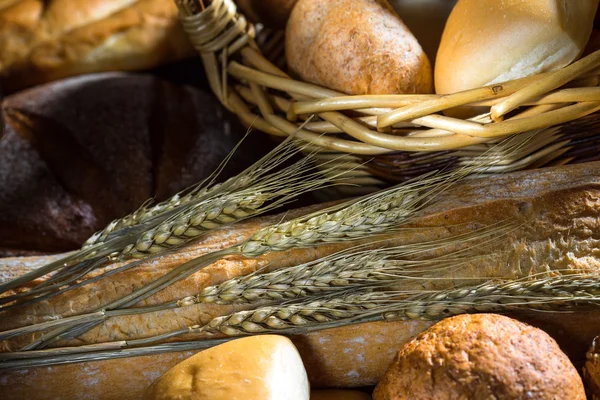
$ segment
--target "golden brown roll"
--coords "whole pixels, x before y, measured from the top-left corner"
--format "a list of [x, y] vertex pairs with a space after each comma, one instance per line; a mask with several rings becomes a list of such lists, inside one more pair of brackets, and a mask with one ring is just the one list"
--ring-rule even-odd
[[386, 0], [341, 0], [324, 2], [319, 0], [300, 0], [293, 9], [286, 30], [286, 57], [290, 71], [303, 80], [349, 94], [429, 93], [433, 90], [431, 66], [429, 60], [416, 39], [391, 6]]
[[582, 400], [586, 398], [581, 378], [573, 365], [554, 340], [548, 334], [541, 330], [504, 316], [489, 314], [455, 316], [439, 322], [402, 347], [373, 393], [373, 400], [466, 399], [561, 399]]

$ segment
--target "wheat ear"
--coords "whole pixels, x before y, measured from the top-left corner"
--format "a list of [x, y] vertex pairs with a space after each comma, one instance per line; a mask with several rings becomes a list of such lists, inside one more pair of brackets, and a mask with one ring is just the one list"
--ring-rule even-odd
[[435, 320], [458, 314], [476, 312], [504, 312], [515, 309], [522, 310], [567, 311], [579, 306], [600, 306], [600, 279], [597, 275], [581, 274], [539, 278], [533, 277], [516, 281], [502, 282], [491, 281], [484, 284], [442, 291], [407, 291], [377, 292], [370, 289], [352, 293], [348, 292], [326, 297], [308, 299], [303, 303], [283, 304], [279, 306], [268, 306], [215, 318], [203, 326], [196, 325], [186, 329], [146, 339], [37, 351], [1, 354], [0, 370], [4, 370], [115, 358], [124, 356], [157, 354], [184, 349], [204, 349], [222, 343], [223, 339], [163, 344], [127, 349], [128, 346], [140, 346], [170, 337], [192, 332], [219, 333], [234, 337], [262, 333], [296, 334], [322, 329], [372, 321], [413, 320]]
[[[399, 286], [401, 282], [428, 279], [434, 280], [445, 269], [456, 270], [466, 263], [473, 263], [478, 257], [476, 250], [502, 239], [516, 225], [510, 222], [505, 222], [449, 238], [421, 243], [401, 245], [387, 248], [379, 248], [378, 243], [369, 243], [369, 247], [360, 246], [331, 255], [315, 261], [266, 273], [255, 273], [242, 277], [230, 279], [218, 285], [207, 287], [196, 295], [162, 304], [111, 311], [101, 311], [72, 317], [60, 318], [46, 322], [0, 332], [0, 340], [5, 340], [13, 337], [59, 327], [67, 327], [95, 321], [103, 321], [111, 317], [147, 313], [205, 303], [230, 304], [250, 304], [281, 301], [367, 286], [376, 287], [392, 283]], [[467, 248], [449, 254], [451, 246], [470, 244]], [[428, 252], [447, 251], [445, 255], [433, 258], [427, 257]]]
[[[419, 210], [423, 208], [444, 191], [476, 170], [485, 170], [486, 166], [493, 166], [498, 161], [489, 159], [487, 152], [469, 165], [453, 171], [444, 173], [430, 173], [414, 180], [377, 193], [353, 200], [311, 215], [261, 229], [245, 242], [239, 245], [186, 262], [149, 284], [105, 306], [103, 310], [110, 310], [129, 307], [174, 283], [189, 276], [214, 262], [217, 258], [237, 254], [249, 257], [256, 257], [269, 251], [278, 251], [313, 246], [318, 243], [351, 241], [382, 233], [405, 223]], [[510, 138], [493, 147], [490, 151], [497, 153], [502, 152], [509, 155], [524, 145], [523, 141]], [[30, 350], [44, 343], [48, 344], [56, 341], [57, 333], [51, 333], [23, 349]], [[75, 329], [78, 335], [95, 325], [91, 323]], [[66, 332], [62, 331], [59, 337], [72, 337]]]
[[[134, 229], [143, 231], [152, 228], [153, 224], [172, 217], [180, 206], [192, 204], [206, 200], [209, 196], [249, 186], [258, 178], [273, 170], [302, 151], [303, 147], [290, 136], [290, 137], [265, 156], [239, 175], [230, 179], [222, 184], [211, 185], [233, 152], [228, 157], [218, 169], [204, 182], [189, 189], [187, 195], [179, 194], [163, 203], [171, 205], [165, 208], [163, 216], [159, 219], [156, 213], [161, 207], [154, 209], [152, 218], [148, 217], [142, 225], [124, 227], [128, 229]], [[136, 242], [135, 232], [128, 231], [126, 235], [116, 235], [110, 238], [110, 233], [116, 229], [118, 222], [112, 222], [107, 229], [106, 236], [101, 232], [94, 235], [88, 240], [88, 244], [78, 251], [73, 252], [67, 256], [7, 282], [0, 284], [0, 295], [9, 290], [16, 288], [59, 269], [65, 270], [56, 274], [60, 276], [68, 275], [68, 269], [93, 258], [95, 260], [111, 256], [116, 249], [118, 251]], [[143, 206], [139, 211], [131, 215], [143, 214], [147, 206]], [[131, 220], [142, 218], [127, 216], [124, 220]], [[0, 302], [6, 302], [5, 298], [0, 298]]]

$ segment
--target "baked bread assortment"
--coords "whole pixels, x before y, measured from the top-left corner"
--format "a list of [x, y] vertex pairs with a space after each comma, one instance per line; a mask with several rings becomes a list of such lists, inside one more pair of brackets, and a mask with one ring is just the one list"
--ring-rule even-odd
[[90, 1], [68, 0], [22, 0], [0, 4], [0, 82], [5, 93], [65, 77], [93, 72], [148, 69], [173, 61], [193, 56], [194, 52], [177, 19], [177, 8], [173, 1], [155, 0], [100, 0]]
[[[598, 241], [600, 185], [597, 162], [551, 169], [544, 169], [464, 182], [413, 223], [413, 229], [393, 233], [396, 244], [437, 240], [502, 220], [527, 221], [502, 241], [502, 259], [487, 258], [479, 259], [463, 272], [467, 277], [482, 276], [514, 279], [523, 274], [533, 274], [555, 268], [576, 271], [596, 271], [600, 264], [594, 254]], [[402, 344], [432, 325], [431, 321], [411, 320], [357, 325], [316, 332], [292, 338], [303, 359], [311, 385], [315, 388], [368, 386], [377, 383]], [[7, 378], [0, 382], [0, 392], [12, 399], [26, 398], [34, 393], [47, 393], [48, 398], [68, 396], [85, 388], [94, 398], [137, 398], [155, 378], [192, 353], [187, 352], [46, 367], [41, 374], [37, 368], [3, 373]], [[149, 261], [135, 268], [37, 304], [3, 312], [0, 331], [47, 320], [50, 316], [67, 315], [90, 310], [111, 301], [156, 278], [185, 261], [248, 237], [260, 227], [282, 219], [280, 215], [241, 223], [236, 227], [224, 228], [201, 240], [188, 250]], [[231, 312], [231, 305], [198, 304], [194, 306], [145, 314], [114, 318], [77, 339], [59, 345], [78, 345], [139, 338], [180, 329], [191, 323], [206, 323], [211, 317]], [[158, 304], [196, 294], [199, 289], [237, 275], [245, 275], [267, 264], [273, 269], [301, 263], [337, 250], [344, 246], [329, 244], [308, 250], [298, 249], [287, 252], [283, 258], [276, 251], [254, 259], [231, 257], [219, 261], [184, 280], [150, 297], [143, 305]], [[518, 318], [547, 330], [573, 360], [583, 357], [587, 347], [600, 328], [591, 322], [599, 321], [596, 310], [593, 314], [577, 313], [532, 313]], [[3, 279], [19, 276], [50, 260], [14, 258], [4, 261], [2, 272]], [[16, 350], [31, 341], [31, 335], [2, 342], [3, 351]], [[202, 339], [203, 334], [183, 335], [182, 340]], [[286, 218], [292, 218], [311, 209], [287, 214]], [[488, 255], [490, 247], [482, 246], [479, 251]], [[97, 372], [91, 376], [85, 372], [90, 368]], [[60, 378], [64, 385], [52, 385]]]
[[475, 0], [459, 0], [448, 18], [437, 55], [435, 67], [435, 85], [437, 93], [451, 93], [507, 81], [564, 67], [581, 55], [590, 37], [598, 4], [597, 0], [572, 1], [568, 0], [513, 0], [486, 2]]
[[507, 399], [522, 399], [527, 398], [584, 400], [586, 396], [580, 376], [575, 368], [553, 339], [543, 331], [503, 316], [488, 314], [455, 316], [439, 322], [403, 346], [373, 393], [373, 400], [430, 399], [484, 399], [488, 398]]
[[[322, 114], [305, 129], [324, 131], [319, 143], [330, 143], [332, 137], [360, 136], [390, 110], [420, 98], [442, 100], [459, 96], [345, 96], [455, 92], [565, 67], [596, 45], [590, 34], [600, 0], [455, 1], [369, 0], [238, 0], [236, 5], [252, 21], [265, 25], [269, 51], [286, 57], [290, 76], [315, 85], [295, 82], [256, 53], [254, 29], [236, 16], [233, 0], [117, 0], [80, 2], [73, 0], [0, 0], [0, 83], [4, 92], [82, 74], [15, 93], [2, 100], [0, 146], [0, 236], [0, 256], [17, 255], [0, 259], [0, 396], [3, 400], [75, 398], [107, 399], [197, 399], [384, 400], [446, 398], [586, 398], [579, 368], [591, 393], [598, 396], [600, 311], [585, 306], [600, 304], [597, 286], [600, 237], [600, 161], [568, 166], [554, 159], [561, 146], [547, 150], [533, 166], [555, 161], [555, 168], [491, 175], [508, 167], [495, 156], [520, 158], [528, 141], [502, 140], [481, 157], [462, 157], [489, 145], [475, 145], [462, 153], [437, 154], [459, 167], [429, 174], [369, 196], [273, 212], [302, 194], [335, 184], [342, 163], [350, 184], [372, 184], [348, 159], [311, 151], [302, 128], [263, 158], [269, 145], [252, 133], [229, 155], [246, 131], [224, 109], [239, 113], [240, 101], [248, 103], [245, 122], [257, 112], [284, 132], [311, 112], [288, 112], [288, 121], [272, 113], [291, 109], [278, 90], [298, 100], [344, 96], [330, 101], [348, 107], [355, 101], [367, 106]], [[211, 86], [223, 104], [199, 89], [160, 81], [165, 69], [142, 74], [89, 72], [113, 70], [145, 70], [193, 55], [178, 16], [198, 49], [226, 46], [225, 53], [201, 52]], [[457, 121], [437, 114], [391, 123], [384, 135], [421, 136], [426, 150], [430, 131], [412, 131], [416, 125], [437, 129], [443, 138], [450, 122], [477, 127], [481, 120]], [[179, 82], [199, 73], [196, 68], [172, 66]], [[186, 16], [206, 11], [207, 25]], [[226, 73], [236, 74], [244, 88], [228, 81]], [[533, 110], [556, 107], [541, 100]], [[384, 151], [369, 144], [368, 156]], [[262, 26], [257, 28], [257, 43], [263, 44]], [[410, 154], [427, 163], [428, 153]], [[205, 39], [222, 27], [224, 36]], [[596, 104], [595, 92], [588, 91], [589, 104]], [[547, 140], [527, 131], [528, 140]], [[486, 178], [465, 178], [485, 170]], [[577, 145], [593, 143], [574, 135]], [[367, 116], [354, 119], [352, 109]], [[224, 78], [210, 68], [221, 68]]]
[[288, 338], [274, 335], [264, 335], [234, 340], [199, 353], [178, 364], [155, 381], [146, 391], [143, 400], [184, 400], [188, 399], [233, 400], [277, 400], [281, 399], [298, 400], [309, 400], [309, 387], [305, 369], [297, 350]]
[[416, 39], [386, 0], [341, 0], [333, 2], [325, 2], [317, 0], [299, 0], [293, 9], [286, 30], [286, 57], [289, 70], [304, 80], [349, 94], [374, 94], [429, 93], [433, 91], [431, 66], [429, 60]]
[[[114, 219], [137, 209], [143, 202], [152, 197], [161, 200], [207, 177], [243, 136], [246, 131], [209, 93], [188, 87], [174, 85], [147, 75], [128, 75], [121, 72], [87, 75], [41, 86], [7, 97], [2, 103], [4, 134], [0, 144], [0, 256], [37, 253], [54, 253], [78, 248], [88, 237]], [[222, 179], [239, 172], [267, 150], [268, 145], [256, 146], [258, 132], [248, 138], [245, 144], [223, 173]]]

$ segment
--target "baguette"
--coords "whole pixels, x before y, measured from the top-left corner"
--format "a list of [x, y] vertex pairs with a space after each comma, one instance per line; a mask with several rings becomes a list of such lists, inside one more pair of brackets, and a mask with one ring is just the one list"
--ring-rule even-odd
[[98, 0], [90, 1], [68, 0], [23, 0], [0, 9], [0, 74], [4, 90], [13, 91], [41, 83], [69, 76], [104, 71], [149, 69], [165, 63], [193, 56], [194, 51], [177, 18], [177, 8], [173, 1], [155, 0]]
[[[518, 229], [510, 232], [502, 245], [507, 252], [504, 260], [485, 258], [465, 268], [465, 274], [471, 276], [513, 278], [553, 268], [581, 271], [598, 270], [600, 265], [597, 249], [600, 243], [600, 162], [523, 172], [462, 183], [415, 219], [410, 230], [392, 233], [390, 240], [394, 243], [421, 242], [450, 236], [507, 219], [524, 222]], [[431, 325], [430, 321], [401, 322], [364, 324], [311, 333], [293, 338], [305, 363], [312, 387], [349, 387], [376, 384], [401, 344]], [[191, 353], [187, 352], [39, 368], [6, 373], [0, 378], [0, 394], [6, 399], [71, 397], [85, 390], [91, 399], [137, 398], [153, 380]], [[233, 228], [225, 228], [185, 250], [93, 284], [61, 295], [40, 304], [2, 313], [0, 330], [41, 322], [52, 316], [86, 312], [126, 294], [186, 260], [242, 240], [257, 229], [282, 218], [276, 216], [255, 219]], [[191, 323], [204, 323], [214, 316], [231, 311], [232, 306], [196, 305], [191, 307], [142, 315], [114, 318], [79, 338], [59, 345], [76, 345], [145, 337], [184, 327]], [[308, 249], [290, 251], [285, 254], [270, 253], [256, 259], [226, 258], [140, 303], [146, 305], [166, 302], [196, 293], [201, 288], [257, 269], [269, 263], [271, 269], [308, 261], [348, 246], [328, 244]], [[523, 313], [514, 316], [547, 330], [572, 358], [583, 357], [587, 347], [600, 328], [600, 323], [580, 323], [599, 320], [599, 312], [580, 312], [571, 314]], [[6, 260], [0, 268], [1, 276], [10, 268], [20, 267], [21, 271], [36, 267], [30, 258], [20, 262], [16, 259]], [[4, 342], [2, 351], [11, 351], [35, 337]], [[291, 213], [290, 217], [311, 211], [304, 209]], [[199, 335], [188, 335], [181, 340], [198, 339]], [[449, 279], [439, 285], [450, 285], [456, 282]]]

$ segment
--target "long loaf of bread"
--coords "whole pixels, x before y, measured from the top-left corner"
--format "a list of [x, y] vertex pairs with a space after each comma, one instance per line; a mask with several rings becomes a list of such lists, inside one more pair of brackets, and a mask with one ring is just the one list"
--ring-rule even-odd
[[[395, 243], [413, 243], [444, 238], [507, 220], [521, 222], [518, 228], [510, 231], [502, 243], [502, 259], [492, 257], [480, 259], [440, 285], [450, 285], [464, 276], [514, 278], [552, 269], [583, 271], [600, 270], [600, 162], [517, 173], [487, 179], [466, 181], [447, 193], [411, 223], [413, 229], [394, 232], [390, 239]], [[293, 338], [302, 355], [313, 387], [348, 387], [375, 384], [400, 346], [432, 323], [427, 321], [401, 321], [364, 324], [311, 333]], [[158, 376], [192, 353], [184, 352], [38, 368], [0, 374], [0, 397], [6, 399], [45, 398], [79, 398], [81, 393], [93, 399], [135, 399]], [[157, 259], [130, 270], [31, 306], [3, 313], [0, 319], [0, 330], [41, 322], [58, 315], [64, 316], [87, 312], [126, 294], [163, 274], [177, 265], [199, 255], [239, 242], [256, 230], [281, 218], [276, 216], [260, 218], [218, 231], [184, 251]], [[140, 315], [113, 318], [77, 339], [61, 343], [60, 346], [96, 343], [145, 337], [167, 332], [197, 323], [205, 323], [215, 316], [230, 312], [234, 307], [202, 304], [184, 308]], [[145, 300], [144, 305], [162, 303], [195, 294], [202, 288], [234, 276], [246, 274], [268, 264], [273, 269], [308, 261], [348, 246], [328, 244], [306, 249], [267, 254], [257, 259], [225, 258]], [[592, 311], [565, 314], [523, 312], [514, 316], [547, 330], [574, 360], [582, 359], [591, 340], [600, 330], [600, 313]], [[44, 258], [0, 259], [0, 280], [9, 279], [48, 261]], [[3, 342], [1, 351], [12, 351], [38, 336]], [[296, 210], [290, 217], [311, 211]], [[482, 245], [479, 251], [484, 254], [491, 250]], [[188, 335], [181, 340], [192, 340], [200, 337]]]
[[173, 1], [157, 0], [95, 0], [91, 1], [69, 0], [29, 0], [11, 1], [0, 2], [0, 80], [5, 91], [14, 91], [37, 84], [75, 75], [104, 71], [149, 69], [170, 62], [193, 56], [194, 51], [177, 19], [177, 7]]

